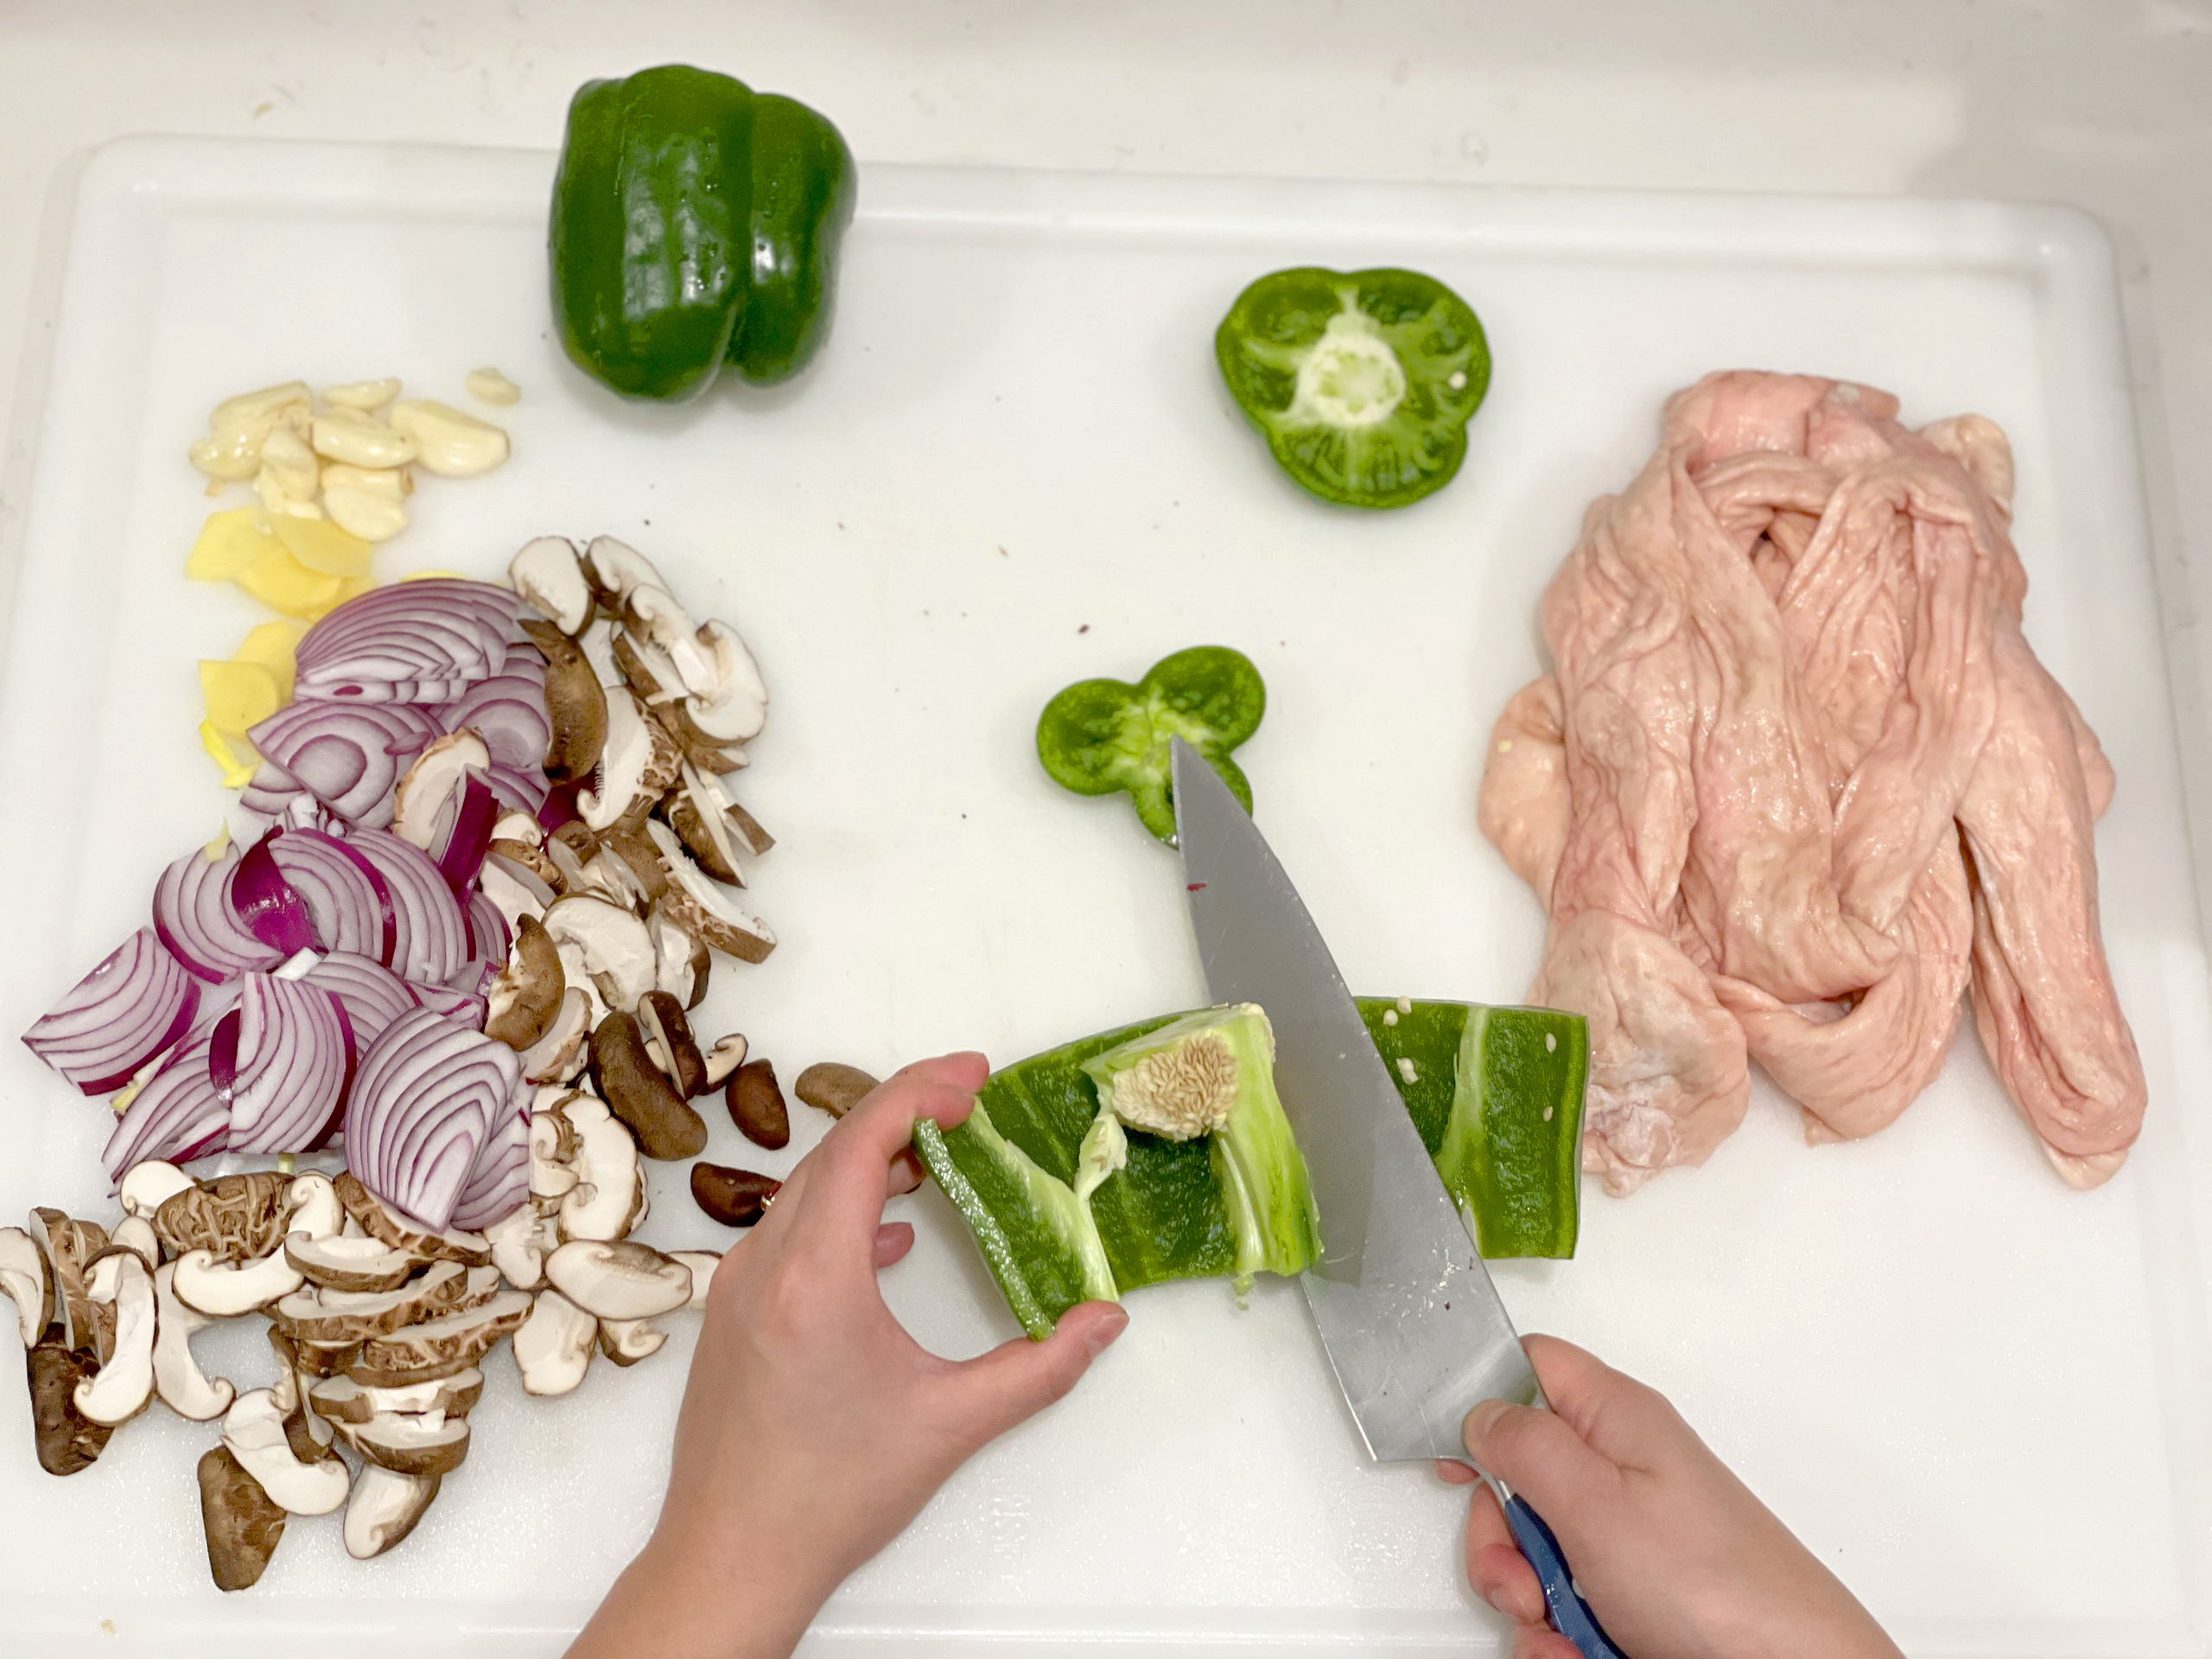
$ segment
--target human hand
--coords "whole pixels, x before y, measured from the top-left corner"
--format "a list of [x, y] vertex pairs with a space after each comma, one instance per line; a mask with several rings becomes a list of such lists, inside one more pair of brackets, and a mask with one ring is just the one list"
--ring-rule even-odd
[[[1552, 1408], [1550, 1412], [1487, 1401], [1468, 1414], [1464, 1440], [1475, 1461], [1524, 1498], [1552, 1528], [1593, 1613], [1619, 1649], [1637, 1659], [1900, 1659], [1899, 1651], [1853, 1596], [1706, 1446], [1663, 1396], [1570, 1344], [1535, 1335], [1523, 1344]], [[1577, 1659], [1573, 1644], [1548, 1629], [1538, 1578], [1514, 1545], [1502, 1511], [1487, 1485], [1475, 1487], [1466, 1537], [1466, 1568], [1474, 1590], [1514, 1622], [1513, 1659]], [[1439, 1473], [1457, 1484], [1478, 1479], [1465, 1464], [1440, 1463]]]
[[571, 1649], [571, 1659], [664, 1655], [743, 1656], [786, 1655], [836, 1585], [902, 1530], [953, 1471], [982, 1446], [1066, 1394], [1128, 1321], [1118, 1305], [1087, 1302], [1068, 1311], [1047, 1342], [1017, 1339], [964, 1363], [938, 1358], [916, 1344], [884, 1305], [875, 1274], [906, 1256], [915, 1236], [910, 1224], [880, 1223], [885, 1199], [918, 1185], [920, 1168], [908, 1150], [912, 1122], [926, 1116], [947, 1128], [964, 1120], [988, 1072], [982, 1056], [966, 1052], [915, 1064], [884, 1083], [837, 1123], [785, 1182], [764, 1217], [715, 1272], [677, 1429], [671, 1484], [654, 1535]]

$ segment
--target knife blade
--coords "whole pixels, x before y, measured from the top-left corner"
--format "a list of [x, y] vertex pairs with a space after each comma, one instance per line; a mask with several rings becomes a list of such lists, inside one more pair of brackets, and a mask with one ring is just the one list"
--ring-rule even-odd
[[[1379, 1461], [1465, 1458], [1460, 1427], [1468, 1411], [1485, 1398], [1541, 1405], [1541, 1391], [1510, 1318], [1305, 904], [1252, 819], [1205, 760], [1180, 738], [1172, 740], [1172, 785], [1189, 915], [1211, 1001], [1258, 1003], [1275, 1033], [1275, 1086], [1306, 1162], [1320, 1221], [1321, 1256], [1300, 1281], [1343, 1395], [1371, 1457]], [[1589, 1659], [1620, 1659], [1579, 1593], [1555, 1538], [1528, 1503], [1485, 1471], [1516, 1542], [1537, 1573], [1554, 1624]]]

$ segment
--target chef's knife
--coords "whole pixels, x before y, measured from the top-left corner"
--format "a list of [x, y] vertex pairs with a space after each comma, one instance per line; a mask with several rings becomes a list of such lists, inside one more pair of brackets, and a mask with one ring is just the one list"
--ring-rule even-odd
[[[1259, 1004], [1274, 1029], [1277, 1090], [1307, 1163], [1320, 1221], [1321, 1257], [1300, 1280], [1341, 1389], [1371, 1457], [1379, 1461], [1465, 1458], [1459, 1428], [1467, 1411], [1485, 1398], [1541, 1404], [1541, 1391], [1510, 1320], [1306, 908], [1257, 828], [1209, 765], [1179, 738], [1172, 741], [1173, 798], [1189, 912], [1211, 1001]], [[1516, 1541], [1541, 1580], [1553, 1623], [1589, 1659], [1621, 1659], [1580, 1598], [1550, 1530], [1520, 1498], [1489, 1476]]]

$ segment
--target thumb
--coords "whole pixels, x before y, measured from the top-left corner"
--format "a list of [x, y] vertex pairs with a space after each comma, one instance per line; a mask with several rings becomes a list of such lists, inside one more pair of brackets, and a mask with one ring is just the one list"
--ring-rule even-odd
[[1558, 1530], [1574, 1526], [1578, 1519], [1602, 1513], [1612, 1497], [1619, 1472], [1554, 1412], [1494, 1400], [1478, 1403], [1464, 1421], [1462, 1439], [1476, 1464], [1519, 1493]]
[[1041, 1343], [1018, 1338], [955, 1368], [957, 1385], [953, 1392], [958, 1426], [969, 1445], [978, 1446], [1014, 1427], [1069, 1393], [1088, 1369], [1092, 1360], [1117, 1338], [1128, 1323], [1126, 1311], [1116, 1303], [1092, 1301], [1072, 1306], [1062, 1315], [1052, 1336]]

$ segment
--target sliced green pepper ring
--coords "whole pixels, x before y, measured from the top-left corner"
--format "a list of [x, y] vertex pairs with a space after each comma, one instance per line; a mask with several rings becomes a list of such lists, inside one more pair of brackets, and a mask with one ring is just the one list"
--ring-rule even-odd
[[1466, 450], [1465, 424], [1484, 399], [1491, 369], [1483, 327], [1471, 308], [1446, 285], [1418, 272], [1385, 268], [1345, 273], [1311, 267], [1278, 271], [1256, 280], [1240, 295], [1216, 333], [1217, 357], [1231, 395], [1262, 432], [1276, 461], [1303, 488], [1334, 504], [1370, 508], [1402, 507], [1440, 488], [1456, 474]]
[[1079, 795], [1128, 792], [1146, 828], [1160, 841], [1173, 844], [1176, 826], [1171, 789], [1170, 739], [1180, 735], [1213, 766], [1249, 813], [1253, 804], [1250, 785], [1230, 753], [1257, 730], [1265, 709], [1265, 687], [1257, 668], [1241, 652], [1225, 646], [1198, 646], [1179, 652], [1160, 661], [1135, 685], [1106, 677], [1078, 683], [1056, 694], [1041, 714], [1035, 739], [1040, 763], [1055, 781]]

